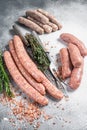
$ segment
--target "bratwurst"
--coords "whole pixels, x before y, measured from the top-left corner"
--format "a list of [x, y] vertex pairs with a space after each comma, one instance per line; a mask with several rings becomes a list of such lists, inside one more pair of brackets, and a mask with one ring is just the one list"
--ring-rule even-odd
[[81, 55], [79, 50], [77, 46], [71, 43], [69, 43], [68, 48], [71, 60], [74, 67], [79, 67], [82, 63], [83, 57]]
[[4, 54], [4, 59], [7, 67], [9, 71], [9, 72], [14, 80], [21, 89], [32, 99], [36, 102], [42, 105], [44, 105], [48, 104], [48, 99], [43, 96], [37, 91], [26, 81], [17, 68], [12, 58], [10, 53], [8, 52], [10, 51], [5, 51]]
[[60, 36], [61, 39], [66, 42], [69, 43], [75, 44], [78, 48], [82, 56], [86, 56], [87, 54], [87, 49], [82, 41], [81, 42], [78, 38], [71, 34], [67, 33], [62, 33]]
[[84, 60], [83, 61], [80, 67], [76, 68], [75, 67], [72, 71], [71, 77], [69, 83], [70, 88], [75, 89], [77, 89], [79, 86], [81, 82], [83, 72]]
[[62, 48], [60, 51], [60, 56], [62, 68], [62, 78], [64, 79], [70, 76], [71, 74], [71, 62], [70, 64], [71, 61], [70, 60], [69, 53], [67, 48]]

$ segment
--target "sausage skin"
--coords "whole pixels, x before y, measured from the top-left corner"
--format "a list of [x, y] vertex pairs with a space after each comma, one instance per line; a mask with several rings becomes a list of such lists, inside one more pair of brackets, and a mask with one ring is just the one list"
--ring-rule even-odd
[[42, 105], [44, 105], [48, 104], [48, 99], [43, 96], [37, 91], [26, 81], [17, 68], [12, 58], [10, 53], [8, 52], [10, 51], [5, 51], [4, 54], [4, 59], [7, 67], [9, 71], [9, 72], [14, 80], [21, 89], [32, 99], [36, 102]]
[[69, 53], [67, 48], [62, 48], [60, 51], [60, 56], [62, 67], [62, 78], [64, 79], [70, 76], [71, 74], [71, 68], [70, 63], [71, 65], [70, 60]]
[[40, 34], [44, 34], [44, 32], [43, 28], [42, 28], [38, 25], [30, 20], [23, 17], [19, 17], [18, 22], [25, 25], [26, 26]]
[[78, 48], [79, 49], [82, 56], [86, 56], [87, 54], [87, 49], [82, 41], [81, 42], [78, 38], [71, 34], [67, 33], [62, 33], [60, 36], [61, 39], [66, 42], [69, 43], [75, 44]]
[[77, 89], [79, 86], [80, 85], [83, 73], [83, 71], [84, 61], [83, 61], [80, 67], [76, 68], [73, 69], [72, 72], [69, 83], [70, 88], [75, 89]]
[[[45, 88], [50, 95], [57, 99], [59, 99], [63, 98], [63, 93], [59, 90], [47, 79], [43, 73], [39, 70], [38, 69], [36, 65], [34, 63], [30, 58], [26, 52], [24, 48], [23, 44], [21, 40], [18, 36], [14, 36], [14, 37], [13, 41], [14, 39], [14, 44], [17, 55], [21, 63], [27, 71], [28, 73], [32, 74], [31, 76], [35, 78], [37, 82], [38, 81], [41, 82], [45, 87]], [[33, 71], [33, 74], [32, 73]]]
[[41, 13], [47, 17], [47, 19], [48, 17], [50, 21], [57, 25], [59, 30], [63, 27], [62, 26], [54, 16], [50, 14], [46, 11], [42, 9], [37, 9], [37, 11]]
[[40, 22], [44, 24], [48, 23], [49, 21], [49, 19], [41, 13], [36, 10], [32, 11], [34, 10], [28, 10], [30, 11], [26, 11], [26, 15], [27, 17], [30, 16], [34, 18]]
[[29, 16], [27, 18], [33, 22], [37, 24], [41, 27], [43, 28], [46, 33], [51, 33], [52, 31], [52, 27], [49, 26], [49, 25], [41, 23], [35, 19]]
[[20, 38], [19, 36], [15, 35], [13, 39], [14, 42], [14, 46], [18, 57], [20, 61], [20, 62], [22, 65], [31, 76], [38, 82], [42, 82], [43, 79], [42, 78], [40, 75], [40, 71], [37, 67], [33, 62], [27, 53]]
[[32, 87], [36, 89], [40, 94], [45, 95], [45, 88], [41, 83], [37, 83], [31, 76], [24, 68], [21, 64], [18, 58], [15, 50], [13, 41], [11, 39], [9, 42], [9, 46], [10, 52], [19, 70], [24, 77], [29, 83]]
[[82, 61], [83, 59], [77, 46], [71, 43], [69, 43], [68, 48], [70, 55], [71, 60], [74, 67], [79, 67], [82, 63]]

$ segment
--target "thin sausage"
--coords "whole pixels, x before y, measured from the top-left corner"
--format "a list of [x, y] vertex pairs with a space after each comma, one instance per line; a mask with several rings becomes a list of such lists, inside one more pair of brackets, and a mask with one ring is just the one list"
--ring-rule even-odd
[[13, 39], [16, 52], [18, 57], [20, 61], [20, 62], [30, 75], [38, 82], [42, 82], [43, 79], [41, 77], [39, 73], [40, 69], [39, 71], [36, 65], [35, 65], [27, 53], [20, 38], [19, 36], [15, 35]]
[[63, 27], [62, 26], [54, 16], [50, 14], [46, 11], [42, 9], [37, 9], [37, 11], [41, 13], [47, 17], [48, 17], [50, 21], [57, 25], [59, 30]]
[[81, 42], [78, 38], [71, 34], [67, 33], [62, 33], [60, 36], [60, 38], [64, 41], [68, 43], [72, 43], [76, 45], [80, 51], [80, 52], [82, 56], [86, 56], [87, 54], [87, 49], [82, 41]]
[[16, 51], [16, 52], [21, 63], [27, 71], [27, 73], [28, 71], [31, 75], [33, 70], [33, 74], [32, 77], [36, 78], [36, 81], [38, 77], [39, 78], [38, 81], [41, 82], [42, 82], [42, 83], [45, 87], [48, 93], [52, 96], [57, 99], [61, 99], [63, 97], [63, 93], [56, 88], [45, 76], [41, 71], [37, 69], [36, 65], [34, 63], [30, 58], [26, 52], [24, 48], [23, 44], [21, 40], [18, 36], [14, 36], [14, 44]]
[[15, 50], [14, 45], [12, 40], [10, 40], [9, 43], [9, 48], [12, 56], [18, 68], [21, 73], [30, 84], [32, 87], [33, 87], [39, 92], [43, 95], [45, 95], [45, 88], [41, 83], [37, 83], [31, 76], [24, 68], [21, 64], [18, 58]]
[[21, 89], [32, 99], [36, 102], [37, 102], [42, 105], [44, 105], [48, 104], [48, 99], [43, 96], [30, 85], [24, 78], [18, 70], [12, 58], [10, 53], [8, 52], [10, 51], [5, 51], [4, 54], [4, 59], [7, 67], [9, 71], [9, 72], [14, 80]]
[[45, 16], [39, 12], [35, 10], [34, 11], [32, 10], [28, 10], [30, 11], [26, 11], [26, 15], [27, 17], [30, 16], [34, 18], [40, 22], [44, 24], [48, 23], [49, 21], [49, 19]]
[[82, 63], [82, 59], [83, 59], [77, 46], [71, 43], [69, 43], [68, 47], [71, 60], [74, 67], [79, 67]]
[[70, 63], [71, 65], [70, 60], [69, 53], [67, 48], [64, 48], [60, 49], [60, 56], [62, 68], [62, 78], [64, 79], [70, 76], [71, 74], [71, 68]]
[[27, 19], [23, 17], [19, 17], [18, 22], [19, 20], [19, 23], [23, 24], [33, 30], [40, 34], [44, 34], [44, 30], [38, 25], [30, 20]]
[[71, 77], [69, 83], [70, 88], [75, 89], [77, 89], [79, 86], [81, 82], [83, 72], [84, 60], [83, 62], [79, 68], [74, 68], [72, 72]]
[[51, 27], [48, 25], [40, 23], [40, 22], [33, 18], [29, 16], [27, 18], [33, 22], [37, 24], [41, 27], [43, 28], [46, 33], [51, 33], [52, 31], [52, 27]]

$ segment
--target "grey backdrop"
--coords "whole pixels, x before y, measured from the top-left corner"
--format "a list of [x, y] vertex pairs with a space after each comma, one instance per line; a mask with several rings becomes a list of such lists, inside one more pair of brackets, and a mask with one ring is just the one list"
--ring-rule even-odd
[[[77, 35], [80, 34], [79, 37], [83, 35], [86, 47], [87, 45], [87, 20], [87, 0], [0, 0], [0, 48], [4, 50], [4, 46], [7, 45], [8, 40], [12, 37], [12, 33], [10, 33], [12, 28], [13, 23], [16, 21], [19, 16], [24, 15], [25, 10], [29, 9], [42, 8], [47, 10], [55, 15], [63, 25], [64, 27], [68, 27], [76, 33]], [[69, 101], [62, 100], [56, 104], [61, 106], [58, 108], [56, 108], [55, 103], [54, 101], [50, 100], [50, 102], [48, 106], [44, 107], [45, 111], [49, 114], [50, 114], [54, 115], [52, 119], [45, 122], [40, 126], [39, 130], [83, 130], [87, 130], [87, 84], [86, 79], [87, 75], [86, 64], [87, 59], [85, 59], [85, 66], [83, 78], [82, 85], [76, 92], [70, 93], [69, 94], [70, 98]], [[20, 126], [22, 130], [33, 130], [33, 127], [29, 125], [27, 127], [29, 128], [25, 128], [25, 125], [18, 122], [17, 123], [15, 127], [11, 126], [7, 120], [4, 120], [5, 117], [8, 117], [7, 111], [8, 113], [9, 109], [10, 108], [6, 108], [4, 105], [3, 107], [0, 103], [0, 130], [18, 130], [18, 129]], [[67, 120], [69, 121], [67, 122], [65, 122], [64, 119]], [[54, 122], [57, 124], [53, 125], [53, 123]], [[64, 108], [64, 110], [61, 109]]]

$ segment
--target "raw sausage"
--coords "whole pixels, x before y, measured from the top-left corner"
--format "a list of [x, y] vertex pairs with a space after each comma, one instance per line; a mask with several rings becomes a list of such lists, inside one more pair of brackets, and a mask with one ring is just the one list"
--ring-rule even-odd
[[68, 47], [71, 60], [74, 67], [79, 67], [82, 63], [82, 59], [83, 59], [77, 46], [71, 43], [69, 43]]
[[[16, 52], [21, 63], [27, 71], [28, 73], [32, 74], [32, 77], [36, 78], [37, 81], [42, 82], [42, 83], [45, 87], [48, 93], [52, 96], [57, 99], [61, 99], [63, 97], [63, 93], [54, 86], [45, 76], [40, 70], [38, 70], [36, 66], [30, 58], [26, 52], [24, 48], [23, 44], [21, 40], [18, 36], [14, 36], [14, 44]], [[33, 75], [32, 73], [33, 70]], [[37, 79], [38, 77], [38, 81]]]
[[81, 82], [83, 71], [83, 70], [84, 60], [79, 68], [74, 68], [72, 72], [71, 77], [69, 83], [70, 88], [75, 89], [77, 89], [79, 86]]
[[27, 19], [23, 17], [19, 17], [18, 22], [19, 20], [19, 23], [23, 24], [33, 30], [40, 34], [44, 34], [44, 30], [38, 25], [30, 20]]
[[43, 28], [46, 33], [51, 33], [52, 31], [52, 27], [51, 27], [48, 25], [40, 23], [40, 22], [33, 18], [28, 16], [27, 18], [37, 24], [41, 27]]
[[18, 57], [20, 61], [20, 62], [30, 75], [38, 82], [42, 82], [43, 79], [42, 78], [39, 73], [40, 71], [37, 67], [33, 62], [27, 53], [20, 38], [19, 36], [15, 35], [13, 39], [16, 52]]
[[37, 9], [37, 11], [41, 13], [47, 17], [48, 17], [50, 21], [57, 25], [59, 30], [63, 27], [62, 26], [54, 16], [50, 14], [46, 11], [42, 9]]
[[4, 59], [7, 67], [9, 71], [9, 72], [14, 80], [21, 89], [32, 99], [36, 102], [42, 105], [44, 105], [48, 104], [48, 99], [43, 96], [30, 85], [24, 78], [18, 70], [12, 58], [10, 53], [8, 52], [10, 51], [5, 51], [4, 54]]
[[54, 32], [58, 30], [58, 26], [55, 24], [51, 22], [48, 22], [47, 24], [52, 27], [52, 31]]
[[68, 43], [72, 43], [76, 45], [80, 51], [80, 52], [82, 56], [86, 56], [87, 54], [87, 49], [82, 41], [81, 42], [78, 38], [71, 34], [67, 33], [62, 33], [60, 36], [60, 38], [64, 41]]
[[27, 17], [30, 16], [42, 23], [45, 24], [47, 24], [49, 21], [49, 19], [45, 16], [39, 12], [35, 10], [34, 11], [32, 10], [28, 10], [30, 11], [26, 11], [26, 15]]
[[9, 48], [12, 56], [18, 68], [21, 73], [30, 84], [32, 87], [33, 87], [39, 92], [43, 95], [45, 95], [45, 88], [41, 83], [37, 83], [31, 76], [23, 67], [20, 62], [15, 51], [14, 45], [12, 40], [10, 40], [9, 43]]
[[70, 63], [71, 65], [70, 60], [69, 53], [67, 48], [62, 48], [60, 51], [60, 56], [62, 68], [62, 78], [64, 79], [70, 76], [71, 74], [71, 70]]

